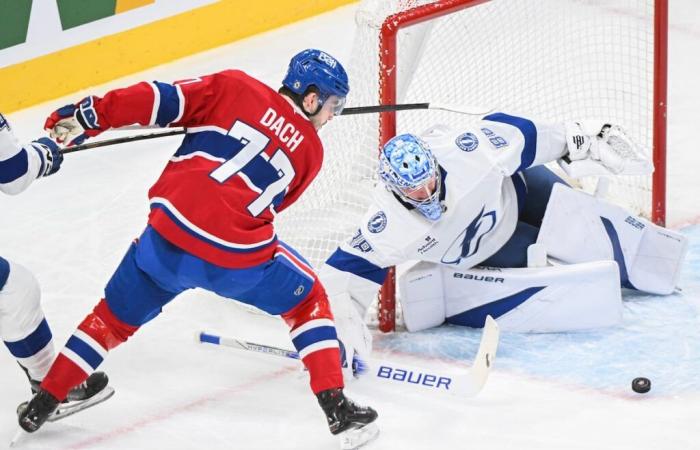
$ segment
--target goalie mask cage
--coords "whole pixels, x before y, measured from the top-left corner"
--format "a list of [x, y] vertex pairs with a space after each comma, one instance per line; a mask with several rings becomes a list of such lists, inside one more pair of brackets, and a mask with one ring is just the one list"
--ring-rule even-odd
[[[665, 218], [665, 152], [666, 128], [667, 0], [362, 0], [356, 14], [357, 27], [350, 62], [344, 62], [348, 70], [351, 89], [348, 99], [350, 106], [422, 102], [470, 105], [551, 121], [597, 118], [620, 124], [640, 148], [654, 158], [654, 176], [622, 178], [611, 183], [606, 198], [663, 225]], [[377, 148], [397, 133], [421, 131], [438, 122], [458, 127], [479, 118], [445, 111], [423, 110], [339, 117], [321, 131], [326, 151], [323, 169], [309, 191], [289, 212], [281, 214], [277, 227], [279, 236], [294, 246], [317, 268], [339, 244], [353, 235], [371, 199], [372, 186], [377, 183]], [[378, 313], [379, 328], [384, 332], [395, 329], [395, 277], [393, 268], [380, 294]], [[590, 192], [595, 188], [595, 180], [582, 180], [582, 188]]]

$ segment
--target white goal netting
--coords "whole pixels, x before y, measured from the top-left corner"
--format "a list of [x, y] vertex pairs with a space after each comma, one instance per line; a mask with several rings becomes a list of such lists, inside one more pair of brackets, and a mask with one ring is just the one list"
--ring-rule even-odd
[[[477, 5], [401, 30], [398, 35], [397, 67], [384, 69], [397, 71], [397, 103], [425, 102], [472, 105], [543, 120], [556, 121], [597, 118], [620, 124], [647, 155], [651, 153], [653, 133], [654, 37], [654, 0], [494, 0], [485, 2], [471, 1]], [[320, 133], [326, 148], [324, 165], [319, 177], [299, 202], [278, 218], [277, 233], [317, 266], [344, 240], [351, 236], [368, 203], [371, 189], [376, 180], [376, 158], [379, 140], [379, 114], [338, 117]], [[380, 102], [379, 70], [380, 28], [386, 17], [400, 11], [433, 2], [425, 0], [364, 0], [358, 7], [355, 39], [351, 60], [342, 62], [348, 70], [351, 88], [347, 106], [375, 105]], [[651, 179], [640, 177], [614, 181], [609, 190], [609, 199], [647, 216], [651, 209]], [[398, 112], [396, 116], [396, 132], [419, 132], [431, 125], [440, 122], [456, 126], [473, 121], [476, 117], [454, 113], [429, 110]], [[583, 188], [591, 190], [594, 183], [584, 181]]]

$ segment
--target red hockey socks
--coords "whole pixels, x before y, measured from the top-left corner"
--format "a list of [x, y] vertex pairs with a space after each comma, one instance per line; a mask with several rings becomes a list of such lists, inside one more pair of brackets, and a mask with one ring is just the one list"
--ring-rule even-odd
[[65, 399], [70, 389], [86, 380], [89, 375], [100, 365], [106, 356], [108, 351], [126, 341], [139, 328], [120, 321], [110, 310], [106, 302], [103, 298], [94, 309], [92, 313], [88, 315], [78, 327], [54, 362], [49, 372], [40, 386], [59, 400]]
[[339, 345], [332, 315], [326, 294], [320, 283], [316, 281], [310, 293], [304, 301], [282, 316], [291, 328], [290, 335], [301, 359], [309, 371], [311, 388], [315, 394], [328, 389], [344, 387], [340, 358]]

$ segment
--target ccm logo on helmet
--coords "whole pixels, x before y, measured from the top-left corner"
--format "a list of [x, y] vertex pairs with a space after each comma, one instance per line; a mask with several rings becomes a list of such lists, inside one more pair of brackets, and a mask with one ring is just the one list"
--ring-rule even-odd
[[319, 52], [318, 58], [323, 62], [332, 68], [334, 68], [337, 66], [337, 62], [334, 58], [327, 54], [323, 52]]

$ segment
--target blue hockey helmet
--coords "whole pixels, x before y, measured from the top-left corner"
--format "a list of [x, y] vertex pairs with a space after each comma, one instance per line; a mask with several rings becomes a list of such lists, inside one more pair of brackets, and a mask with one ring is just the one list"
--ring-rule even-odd
[[319, 109], [331, 96], [335, 96], [333, 108], [334, 114], [338, 115], [342, 112], [349, 89], [348, 75], [340, 62], [325, 52], [315, 49], [306, 49], [294, 56], [290, 61], [286, 75], [281, 84], [299, 96], [304, 95], [309, 87], [315, 86], [318, 91], [319, 99]]
[[437, 162], [428, 145], [418, 137], [412, 134], [401, 134], [388, 141], [381, 150], [379, 160], [379, 174], [388, 189], [395, 193], [403, 201], [415, 207], [427, 218], [434, 221], [440, 218], [442, 211], [440, 200], [441, 181]]

